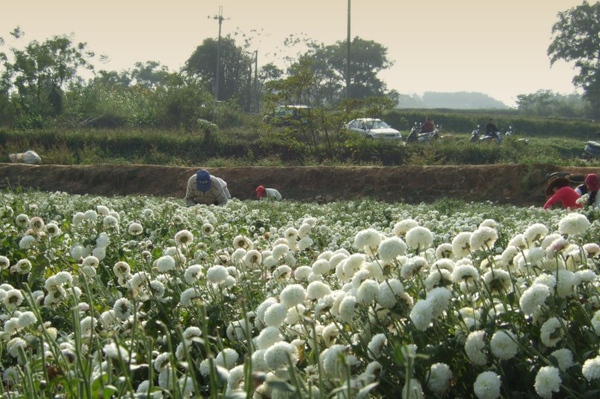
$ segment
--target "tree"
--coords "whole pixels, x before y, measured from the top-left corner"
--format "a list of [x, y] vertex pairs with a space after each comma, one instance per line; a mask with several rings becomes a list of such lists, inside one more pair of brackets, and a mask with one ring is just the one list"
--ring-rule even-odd
[[56, 116], [64, 112], [64, 98], [65, 92], [69, 86], [84, 81], [79, 75], [80, 68], [93, 70], [93, 65], [88, 61], [95, 55], [91, 52], [87, 51], [85, 43], [73, 43], [69, 37], [63, 36], [55, 36], [42, 43], [35, 41], [30, 42], [24, 50], [12, 49], [14, 61], [11, 63], [7, 62], [8, 78], [11, 84], [16, 90], [17, 94], [13, 97], [21, 111], [41, 117]]
[[579, 70], [579, 74], [573, 78], [573, 83], [577, 86], [583, 88], [584, 96], [592, 105], [591, 109], [595, 116], [600, 116], [600, 3], [590, 4], [585, 0], [581, 5], [559, 13], [557, 22], [553, 25], [552, 32], [554, 37], [548, 49], [548, 53], [552, 64], [558, 60], [570, 62], [574, 61], [575, 65]]
[[517, 96], [517, 108], [519, 112], [525, 115], [546, 116], [579, 117], [584, 117], [589, 110], [587, 102], [583, 100], [579, 94], [575, 93], [568, 95], [564, 95], [548, 90], [540, 90], [531, 94], [522, 94]]
[[[298, 61], [288, 69], [288, 74], [293, 75], [299, 71], [303, 71], [304, 66], [310, 63], [314, 81], [314, 86], [312, 92], [313, 102], [320, 104], [328, 104], [332, 105], [339, 104], [345, 97], [345, 79], [347, 55], [346, 41], [339, 41], [331, 45], [318, 44], [307, 40], [308, 51], [304, 54], [300, 55]], [[356, 99], [363, 99], [386, 95], [386, 84], [376, 76], [379, 72], [393, 66], [392, 62], [387, 59], [387, 48], [376, 42], [355, 37], [351, 43], [350, 84], [350, 97]]]
[[[221, 58], [219, 76], [219, 89], [218, 98], [221, 100], [229, 100], [235, 98], [241, 103], [248, 98], [247, 90], [251, 90], [253, 79], [253, 58], [243, 48], [236, 46], [235, 40], [228, 36], [221, 39], [221, 47], [220, 54]], [[207, 38], [196, 49], [187, 61], [183, 69], [186, 73], [200, 77], [206, 84], [208, 89], [216, 87], [216, 71], [217, 63], [218, 43], [215, 39]]]

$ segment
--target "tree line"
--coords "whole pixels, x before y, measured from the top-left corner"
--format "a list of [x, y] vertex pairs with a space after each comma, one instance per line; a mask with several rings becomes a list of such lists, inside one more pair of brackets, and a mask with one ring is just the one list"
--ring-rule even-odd
[[[211, 123], [221, 126], [242, 124], [244, 113], [268, 112], [278, 104], [305, 104], [324, 109], [337, 109], [376, 100], [378, 107], [396, 108], [404, 97], [395, 90], [389, 90], [378, 74], [394, 64], [388, 59], [386, 47], [376, 42], [355, 37], [351, 42], [350, 85], [347, 91], [345, 81], [347, 49], [345, 40], [327, 44], [291, 36], [283, 43], [287, 48], [300, 42], [306, 49], [295, 58], [287, 58], [285, 68], [270, 62], [259, 67], [257, 51], [251, 51], [251, 42], [247, 40], [240, 46], [231, 35], [220, 39], [206, 38], [191, 54], [180, 71], [171, 71], [157, 61], [137, 62], [132, 69], [123, 71], [97, 70], [93, 62], [98, 57], [85, 43], [75, 42], [71, 36], [53, 36], [43, 42], [33, 41], [20, 48], [5, 49], [5, 39], [0, 39], [0, 54], [0, 126], [29, 129], [56, 126], [81, 127], [147, 127], [194, 130]], [[583, 94], [564, 95], [545, 90], [517, 96], [517, 112], [526, 115], [598, 118], [600, 110], [600, 2], [592, 5], [585, 1], [580, 5], [560, 13], [552, 31], [553, 39], [547, 51], [552, 63], [561, 60], [574, 63], [579, 72], [573, 79], [574, 86], [582, 88]], [[16, 40], [22, 40], [24, 33], [18, 26], [9, 34]]]

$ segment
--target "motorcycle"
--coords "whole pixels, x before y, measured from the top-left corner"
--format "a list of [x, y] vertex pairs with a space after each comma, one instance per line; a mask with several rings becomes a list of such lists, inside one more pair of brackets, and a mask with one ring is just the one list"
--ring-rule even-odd
[[600, 158], [600, 143], [595, 141], [587, 141], [584, 148], [584, 152], [583, 156], [584, 158], [590, 160], [588, 159]]
[[437, 125], [433, 132], [420, 132], [421, 128], [419, 123], [415, 121], [415, 123], [411, 129], [409, 134], [406, 140], [407, 143], [424, 142], [429, 143], [439, 138], [439, 130], [441, 130], [441, 125]]
[[498, 144], [502, 143], [502, 134], [499, 130], [498, 132], [484, 133], [485, 134], [480, 133], [480, 125], [476, 125], [478, 126], [472, 131], [471, 136], [469, 140], [470, 142], [474, 142], [483, 143], [496, 141]]

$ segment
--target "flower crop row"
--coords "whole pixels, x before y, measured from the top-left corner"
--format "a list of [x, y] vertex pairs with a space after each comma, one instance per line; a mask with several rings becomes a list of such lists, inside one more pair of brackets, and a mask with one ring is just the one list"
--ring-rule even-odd
[[376, 398], [398, 393], [404, 398], [592, 397], [600, 392], [600, 306], [598, 270], [600, 251], [597, 211], [548, 211], [485, 204], [439, 203], [428, 205], [385, 204], [373, 201], [312, 204], [231, 200], [226, 207], [185, 207], [181, 200], [145, 197], [111, 198], [35, 192], [2, 192], [0, 210], [0, 367], [2, 374], [0, 390], [5, 397], [52, 397], [63, 398], [132, 397]]

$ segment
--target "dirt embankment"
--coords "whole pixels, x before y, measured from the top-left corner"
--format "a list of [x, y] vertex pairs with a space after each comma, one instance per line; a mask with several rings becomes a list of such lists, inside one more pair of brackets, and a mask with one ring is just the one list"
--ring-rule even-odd
[[[255, 198], [255, 188], [259, 185], [277, 188], [288, 200], [328, 202], [339, 200], [370, 198], [390, 202], [429, 202], [442, 198], [484, 201], [522, 206], [541, 205], [545, 201], [544, 190], [548, 174], [559, 171], [565, 171], [579, 175], [600, 172], [597, 168], [570, 168], [547, 165], [476, 165], [455, 166], [342, 167], [260, 167], [206, 168], [212, 173], [228, 182], [232, 196], [243, 200]], [[0, 189], [20, 187], [52, 192], [61, 191], [76, 194], [89, 194], [107, 196], [125, 196], [133, 194], [180, 198], [184, 198], [187, 179], [199, 168], [133, 165], [33, 165], [0, 163]]]

